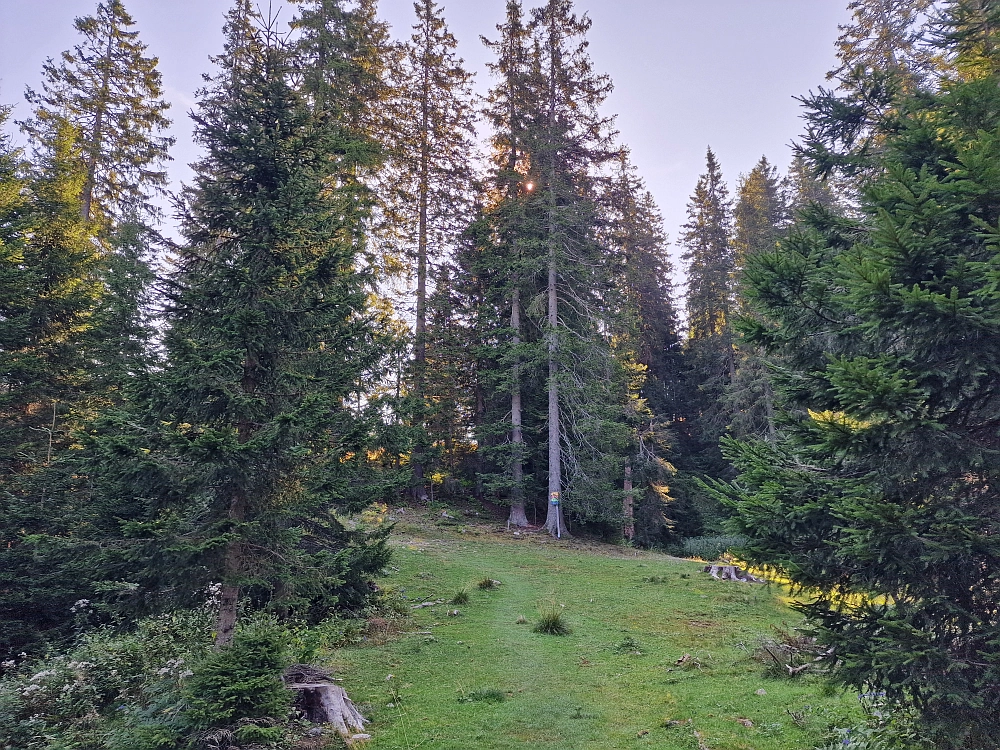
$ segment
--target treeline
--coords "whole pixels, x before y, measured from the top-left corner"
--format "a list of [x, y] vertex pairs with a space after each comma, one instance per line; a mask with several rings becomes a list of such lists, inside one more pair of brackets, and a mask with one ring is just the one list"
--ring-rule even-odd
[[[696, 376], [686, 368], [661, 217], [602, 106], [612, 86], [587, 57], [588, 19], [563, 0], [529, 10], [512, 1], [490, 47], [492, 86], [484, 104], [477, 102], [439, 5], [418, 1], [412, 37], [395, 42], [372, 2], [302, 2], [288, 29], [242, 0], [227, 15], [224, 48], [192, 114], [202, 155], [192, 184], [171, 195], [164, 170], [171, 144], [160, 76], [122, 2], [109, 0], [76, 24], [81, 44], [44, 66], [41, 90], [26, 92], [32, 115], [20, 125], [30, 150], [3, 140], [2, 267], [2, 572], [4, 644], [13, 655], [101, 623], [128, 623], [138, 615], [193, 604], [213, 582], [222, 585], [216, 640], [229, 643], [240, 607], [264, 608], [316, 622], [334, 607], [361, 608], [372, 590], [367, 579], [387, 562], [386, 534], [349, 531], [336, 516], [381, 502], [476, 499], [508, 507], [511, 526], [538, 524], [557, 536], [585, 531], [644, 544], [667, 544], [701, 532], [715, 502], [691, 483], [678, 492], [671, 458], [685, 453], [673, 431], [700, 423]], [[162, 196], [173, 197], [182, 242], [170, 242], [159, 234]]]

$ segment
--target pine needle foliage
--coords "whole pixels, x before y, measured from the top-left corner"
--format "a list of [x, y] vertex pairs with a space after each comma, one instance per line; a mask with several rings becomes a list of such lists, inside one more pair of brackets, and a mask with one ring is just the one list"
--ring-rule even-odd
[[779, 250], [757, 256], [748, 269], [751, 301], [763, 319], [743, 321], [747, 336], [781, 357], [782, 438], [775, 444], [729, 441], [725, 450], [741, 472], [737, 482], [719, 488], [737, 512], [739, 531], [749, 537], [742, 554], [752, 563], [771, 566], [814, 595], [802, 607], [837, 656], [836, 678], [847, 684], [885, 692], [890, 702], [915, 706], [940, 747], [997, 748], [1000, 725], [988, 702], [1000, 686], [998, 669], [1000, 537], [997, 514], [1000, 348], [1000, 296], [997, 291], [1000, 203], [995, 165], [1000, 157], [1000, 99], [996, 72], [977, 77], [947, 79], [938, 94], [899, 99], [900, 127], [886, 134], [876, 177], [865, 185], [860, 219], [841, 219], [817, 206], [805, 215]]

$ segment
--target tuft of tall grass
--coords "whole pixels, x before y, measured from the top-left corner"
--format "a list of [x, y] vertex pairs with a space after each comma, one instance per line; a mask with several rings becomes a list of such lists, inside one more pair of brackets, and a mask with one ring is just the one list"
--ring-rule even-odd
[[542, 612], [539, 620], [533, 628], [533, 632], [549, 635], [563, 636], [569, 635], [572, 631], [565, 619], [562, 609], [549, 609]]
[[465, 588], [463, 588], [454, 595], [451, 600], [451, 604], [458, 605], [464, 605], [469, 603], [470, 599], [469, 591]]
[[476, 584], [479, 589], [484, 591], [488, 590], [492, 590], [498, 588], [501, 584], [501, 582], [490, 577], [486, 577], [480, 581]]

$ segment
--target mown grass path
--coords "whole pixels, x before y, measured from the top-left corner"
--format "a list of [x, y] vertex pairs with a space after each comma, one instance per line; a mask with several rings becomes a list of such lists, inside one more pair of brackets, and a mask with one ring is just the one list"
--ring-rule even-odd
[[[395, 571], [382, 583], [405, 593], [411, 602], [451, 598], [459, 589], [468, 588], [471, 600], [465, 605], [444, 604], [415, 610], [405, 632], [383, 645], [363, 645], [338, 650], [330, 657], [350, 694], [372, 720], [372, 750], [549, 748], [582, 749], [654, 747], [674, 750], [807, 750], [817, 744], [829, 725], [845, 726], [858, 716], [854, 696], [824, 694], [821, 683], [810, 679], [769, 679], [750, 653], [773, 626], [791, 627], [800, 621], [775, 588], [711, 580], [698, 563], [610, 546], [484, 533], [474, 537], [445, 530], [402, 526], [395, 535]], [[560, 608], [574, 632], [564, 638], [531, 632], [541, 609]], [[503, 582], [496, 590], [482, 592], [474, 584], [488, 576]], [[529, 624], [515, 624], [522, 614]]]

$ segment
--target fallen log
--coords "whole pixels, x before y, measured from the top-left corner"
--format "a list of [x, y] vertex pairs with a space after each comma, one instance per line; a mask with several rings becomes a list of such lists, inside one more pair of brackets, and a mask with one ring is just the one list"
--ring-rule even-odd
[[283, 674], [283, 681], [287, 688], [296, 692], [295, 705], [307, 720], [317, 725], [328, 724], [342, 737], [348, 746], [371, 739], [371, 736], [364, 731], [367, 720], [362, 716], [348, 696], [344, 688], [334, 683], [334, 678], [325, 671], [309, 665], [296, 664], [286, 669]]

